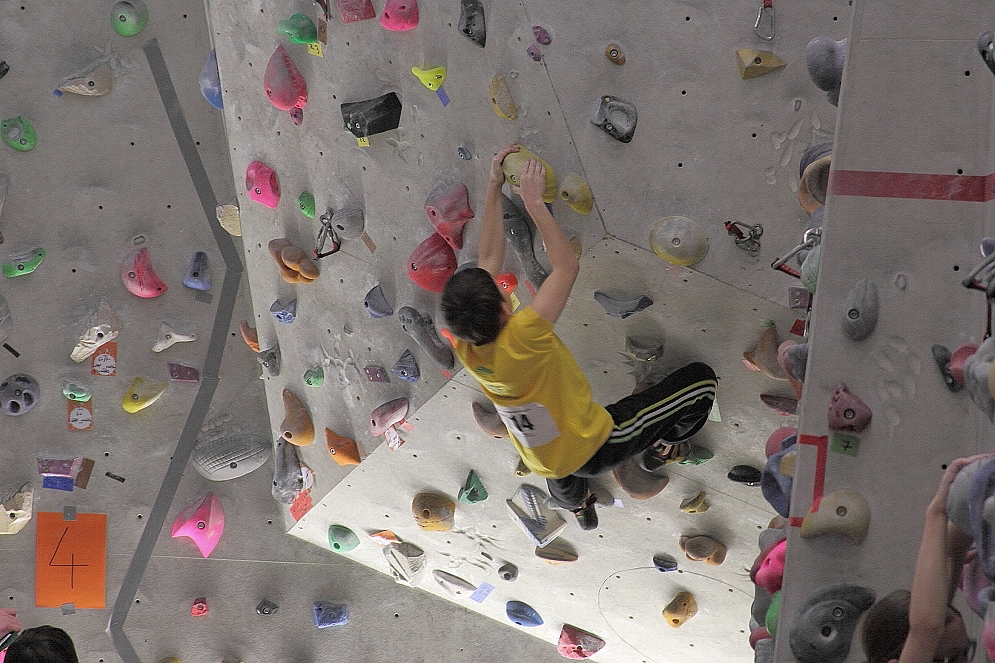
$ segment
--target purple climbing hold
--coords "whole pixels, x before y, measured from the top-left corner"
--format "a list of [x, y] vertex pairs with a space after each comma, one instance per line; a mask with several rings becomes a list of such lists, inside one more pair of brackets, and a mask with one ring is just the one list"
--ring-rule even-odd
[[410, 349], [407, 349], [390, 369], [392, 373], [404, 380], [410, 382], [416, 382], [420, 376], [420, 371], [416, 360]]
[[181, 382], [195, 383], [199, 382], [199, 369], [179, 363], [167, 363], [170, 380]]
[[209, 266], [208, 255], [203, 251], [196, 251], [190, 261], [182, 283], [187, 287], [193, 289], [204, 291], [210, 290], [212, 286], [212, 280]]
[[349, 619], [347, 605], [343, 604], [333, 604], [322, 601], [318, 601], [313, 604], [313, 616], [315, 625], [320, 628], [343, 625], [347, 623]]
[[549, 45], [552, 40], [548, 31], [540, 25], [532, 25], [532, 32], [536, 41], [542, 45]]
[[834, 431], [858, 433], [862, 431], [871, 423], [872, 413], [869, 407], [858, 397], [850, 392], [844, 383], [839, 383], [832, 394], [829, 412], [829, 429]]
[[527, 48], [527, 53], [531, 59], [537, 62], [542, 61], [542, 55], [540, 50], [537, 45], [533, 44]]
[[378, 284], [369, 291], [364, 299], [364, 307], [373, 318], [380, 318], [394, 315], [394, 311], [387, 301], [380, 284]]

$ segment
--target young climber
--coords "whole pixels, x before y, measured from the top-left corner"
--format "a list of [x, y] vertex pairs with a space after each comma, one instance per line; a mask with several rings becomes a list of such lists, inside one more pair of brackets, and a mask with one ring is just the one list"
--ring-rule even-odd
[[21, 631], [22, 627], [16, 616], [16, 609], [0, 609], [0, 640], [12, 632], [18, 635], [6, 648], [4, 663], [79, 663], [74, 644], [69, 635], [62, 629], [46, 625], [31, 628]]
[[644, 467], [651, 470], [683, 458], [690, 445], [686, 441], [704, 425], [714, 399], [717, 380], [712, 369], [700, 361], [685, 366], [644, 391], [605, 407], [593, 402], [590, 384], [570, 352], [553, 331], [579, 272], [579, 264], [568, 239], [542, 201], [546, 169], [536, 158], [524, 161], [518, 187], [513, 187], [541, 234], [552, 268], [528, 307], [513, 314], [510, 300], [495, 283], [505, 256], [505, 234], [502, 217], [503, 159], [519, 148], [512, 143], [492, 158], [476, 268], [462, 270], [451, 276], [442, 293], [443, 318], [455, 338], [454, 351], [496, 407], [523, 462], [538, 475], [546, 478], [551, 496], [558, 505], [573, 512], [584, 530], [595, 529], [598, 521], [588, 480], [641, 453]]
[[968, 638], [962, 615], [950, 603], [959, 584], [966, 554], [972, 543], [971, 537], [949, 522], [947, 516], [947, 501], [950, 487], [958, 473], [975, 459], [992, 457], [991, 453], [953, 460], [943, 475], [938, 490], [926, 509], [925, 522], [911, 590], [896, 590], [875, 603], [864, 616], [861, 631], [862, 644], [869, 663], [930, 663], [936, 661], [947, 663], [966, 663], [972, 659], [976, 643]]

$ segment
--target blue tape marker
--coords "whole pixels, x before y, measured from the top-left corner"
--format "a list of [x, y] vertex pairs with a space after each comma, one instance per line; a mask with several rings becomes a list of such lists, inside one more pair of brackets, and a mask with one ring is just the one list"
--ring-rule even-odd
[[486, 582], [482, 582], [469, 598], [474, 601], [480, 603], [494, 590], [494, 586]]
[[444, 107], [447, 106], [450, 100], [446, 93], [441, 86], [436, 92], [436, 93]]
[[43, 479], [42, 487], [70, 492], [73, 492], [73, 480], [71, 477], [49, 476], [45, 476]]

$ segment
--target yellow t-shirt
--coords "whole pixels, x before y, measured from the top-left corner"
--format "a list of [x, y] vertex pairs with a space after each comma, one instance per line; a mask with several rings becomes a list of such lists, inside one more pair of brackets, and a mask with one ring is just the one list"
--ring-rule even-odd
[[615, 423], [605, 408], [593, 402], [590, 385], [571, 353], [553, 331], [553, 324], [542, 318], [529, 306], [510, 317], [494, 342], [480, 346], [456, 339], [455, 353], [495, 405], [511, 435], [511, 439], [526, 465], [540, 477], [563, 478], [583, 466], [606, 441]]

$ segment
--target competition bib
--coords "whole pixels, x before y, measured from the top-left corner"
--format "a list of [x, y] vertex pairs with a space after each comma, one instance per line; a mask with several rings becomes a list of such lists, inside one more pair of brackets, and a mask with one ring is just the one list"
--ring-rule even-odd
[[536, 402], [523, 405], [506, 407], [495, 405], [497, 412], [508, 429], [523, 446], [530, 448], [538, 447], [546, 444], [560, 436], [560, 432], [548, 409]]

